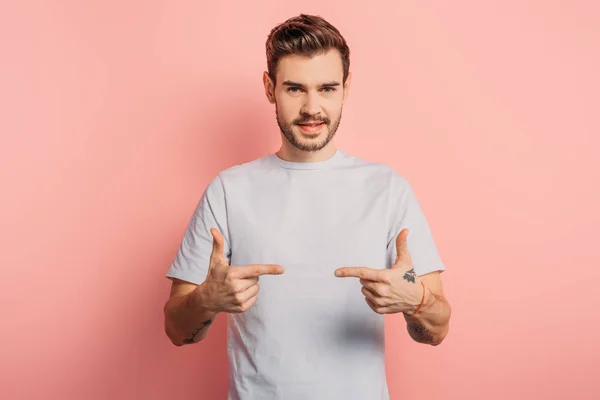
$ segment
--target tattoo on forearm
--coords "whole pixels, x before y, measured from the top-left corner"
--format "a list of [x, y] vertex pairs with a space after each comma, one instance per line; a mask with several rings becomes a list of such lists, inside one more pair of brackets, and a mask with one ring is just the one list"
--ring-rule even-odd
[[203, 329], [211, 324], [212, 324], [213, 320], [211, 319], [210, 319], [206, 321], [202, 323], [202, 324], [198, 329], [193, 332], [190, 338], [187, 338], [183, 340], [183, 343], [186, 344], [190, 344], [194, 343], [194, 340], [197, 334], [203, 330]]
[[414, 272], [414, 268], [412, 268], [404, 274], [403, 278], [408, 281], [414, 283], [416, 282], [416, 273]]
[[422, 343], [430, 343], [434, 342], [434, 339], [430, 332], [423, 326], [420, 324], [409, 324], [408, 329], [409, 335], [416, 341]]

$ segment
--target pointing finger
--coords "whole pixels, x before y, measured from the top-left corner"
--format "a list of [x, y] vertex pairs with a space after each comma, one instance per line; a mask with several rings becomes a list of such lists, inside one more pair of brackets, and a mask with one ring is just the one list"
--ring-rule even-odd
[[235, 273], [238, 278], [245, 278], [254, 277], [262, 275], [278, 275], [283, 274], [284, 270], [282, 266], [274, 264], [248, 264], [250, 265], [232, 267], [235, 269]]
[[372, 281], [382, 281], [383, 278], [381, 274], [381, 271], [369, 268], [363, 267], [344, 267], [336, 270], [335, 275], [339, 277], [354, 277]]

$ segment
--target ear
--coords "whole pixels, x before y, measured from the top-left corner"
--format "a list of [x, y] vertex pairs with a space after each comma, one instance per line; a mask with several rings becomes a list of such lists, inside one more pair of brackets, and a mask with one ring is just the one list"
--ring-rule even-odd
[[274, 86], [272, 81], [267, 71], [264, 71], [263, 76], [263, 82], [265, 90], [265, 93], [269, 102], [272, 104], [276, 103], [275, 102]]
[[349, 70], [348, 75], [346, 81], [344, 84], [344, 89], [343, 102], [345, 102], [349, 94], [349, 90], [352, 76], [352, 74]]

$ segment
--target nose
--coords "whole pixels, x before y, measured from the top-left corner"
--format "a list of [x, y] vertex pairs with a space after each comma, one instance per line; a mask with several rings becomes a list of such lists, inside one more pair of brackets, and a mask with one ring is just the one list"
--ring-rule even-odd
[[306, 114], [313, 115], [314, 115], [320, 112], [319, 97], [317, 93], [312, 92], [308, 92], [306, 96], [305, 97], [305, 102], [301, 111]]

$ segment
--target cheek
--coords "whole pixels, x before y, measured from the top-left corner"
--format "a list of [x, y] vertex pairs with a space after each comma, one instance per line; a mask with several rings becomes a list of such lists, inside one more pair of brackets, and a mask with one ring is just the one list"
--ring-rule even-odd
[[337, 102], [333, 102], [326, 104], [323, 105], [323, 111], [324, 111], [331, 122], [335, 121], [340, 117], [341, 111], [341, 104], [336, 101]]
[[279, 118], [289, 123], [294, 119], [298, 118], [299, 114], [299, 108], [294, 105], [293, 102], [283, 102], [279, 101], [277, 106]]

